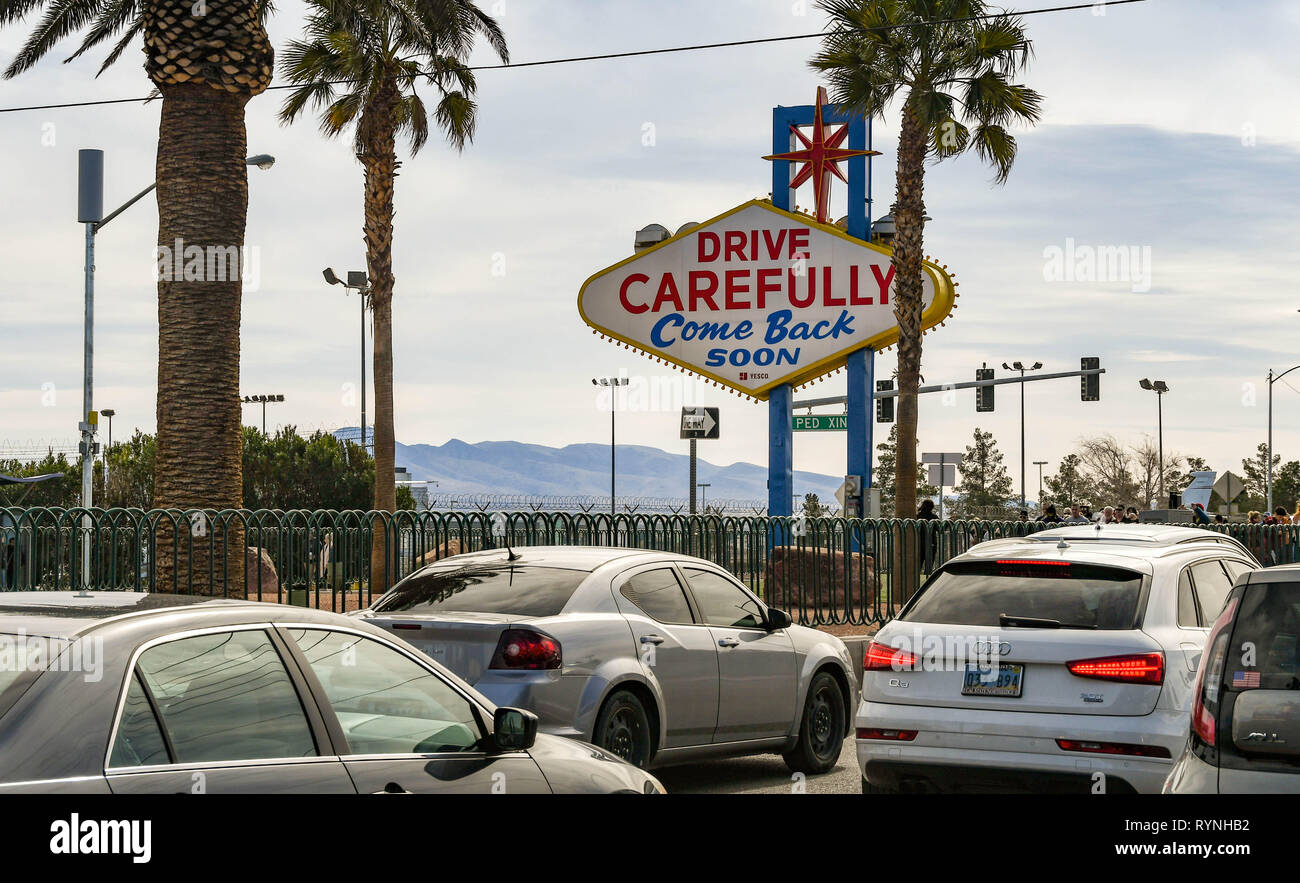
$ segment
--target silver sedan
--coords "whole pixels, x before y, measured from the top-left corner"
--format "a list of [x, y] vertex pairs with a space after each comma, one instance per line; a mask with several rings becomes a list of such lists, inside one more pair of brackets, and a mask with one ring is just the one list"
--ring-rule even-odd
[[851, 723], [847, 711], [855, 678], [844, 642], [826, 633], [792, 624], [789, 614], [767, 606], [722, 567], [695, 557], [646, 550], [586, 547], [530, 547], [459, 555], [430, 564], [405, 579], [358, 616], [402, 638], [462, 677], [495, 703], [534, 711], [544, 732], [590, 742], [644, 768], [695, 760], [705, 756], [780, 753], [793, 771], [821, 774], [834, 766]]

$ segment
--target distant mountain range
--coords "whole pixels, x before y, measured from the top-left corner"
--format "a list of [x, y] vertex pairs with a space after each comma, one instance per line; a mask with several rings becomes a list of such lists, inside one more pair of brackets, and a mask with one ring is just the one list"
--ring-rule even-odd
[[[609, 491], [609, 445], [575, 444], [559, 448], [509, 441], [470, 443], [454, 439], [442, 445], [396, 443], [395, 464], [408, 470], [413, 479], [438, 481], [432, 493], [497, 493], [550, 496], [607, 496]], [[671, 498], [688, 497], [689, 456], [646, 446], [618, 445], [617, 450], [617, 490], [619, 495]], [[721, 467], [701, 459], [697, 460], [697, 481], [711, 485], [705, 491], [705, 499], [767, 500], [767, 467], [745, 462]], [[843, 477], [795, 471], [793, 488], [797, 494], [816, 493], [823, 502], [832, 502]], [[359, 438], [358, 427], [343, 427], [334, 432], [337, 437]]]

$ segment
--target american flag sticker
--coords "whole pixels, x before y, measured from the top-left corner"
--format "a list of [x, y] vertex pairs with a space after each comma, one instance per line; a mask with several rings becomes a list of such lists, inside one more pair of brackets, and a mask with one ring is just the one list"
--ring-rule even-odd
[[1260, 688], [1260, 672], [1256, 671], [1242, 672], [1244, 671], [1235, 671], [1233, 677], [1232, 682], [1232, 686], [1236, 688]]

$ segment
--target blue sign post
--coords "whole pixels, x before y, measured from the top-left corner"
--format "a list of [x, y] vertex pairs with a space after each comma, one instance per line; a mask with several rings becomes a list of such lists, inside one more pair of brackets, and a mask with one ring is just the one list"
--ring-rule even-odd
[[[851, 354], [847, 361], [848, 385], [847, 407], [848, 411], [846, 474], [861, 475], [864, 500], [871, 483], [871, 455], [873, 440], [872, 392], [874, 385], [874, 349], [864, 348]], [[792, 418], [793, 388], [787, 383], [771, 390], [769, 397], [769, 449], [768, 512], [770, 516], [789, 516], [793, 514], [793, 441]], [[860, 155], [847, 158], [848, 195], [847, 234], [870, 242], [870, 156]], [[817, 107], [807, 106], [773, 108], [772, 154], [783, 154], [791, 149], [791, 126], [810, 126], [816, 123]], [[824, 106], [820, 115], [824, 124], [848, 124], [848, 149], [868, 152], [871, 143], [869, 119], [844, 113], [836, 106]], [[794, 211], [794, 192], [791, 188], [791, 160], [774, 159], [772, 170], [772, 201], [775, 208]]]

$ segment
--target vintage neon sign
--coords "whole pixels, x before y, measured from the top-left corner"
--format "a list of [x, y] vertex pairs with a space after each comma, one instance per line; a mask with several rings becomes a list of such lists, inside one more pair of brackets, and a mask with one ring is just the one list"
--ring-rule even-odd
[[[852, 237], [835, 227], [775, 208], [767, 201], [755, 199], [593, 275], [581, 288], [578, 306], [583, 319], [598, 332], [760, 400], [776, 385], [803, 383], [841, 367], [852, 351], [869, 346], [878, 349], [898, 341], [898, 329], [893, 313], [894, 270], [890, 250]], [[955, 297], [952, 280], [942, 268], [928, 261], [923, 264], [923, 327], [931, 327], [948, 316]]]

